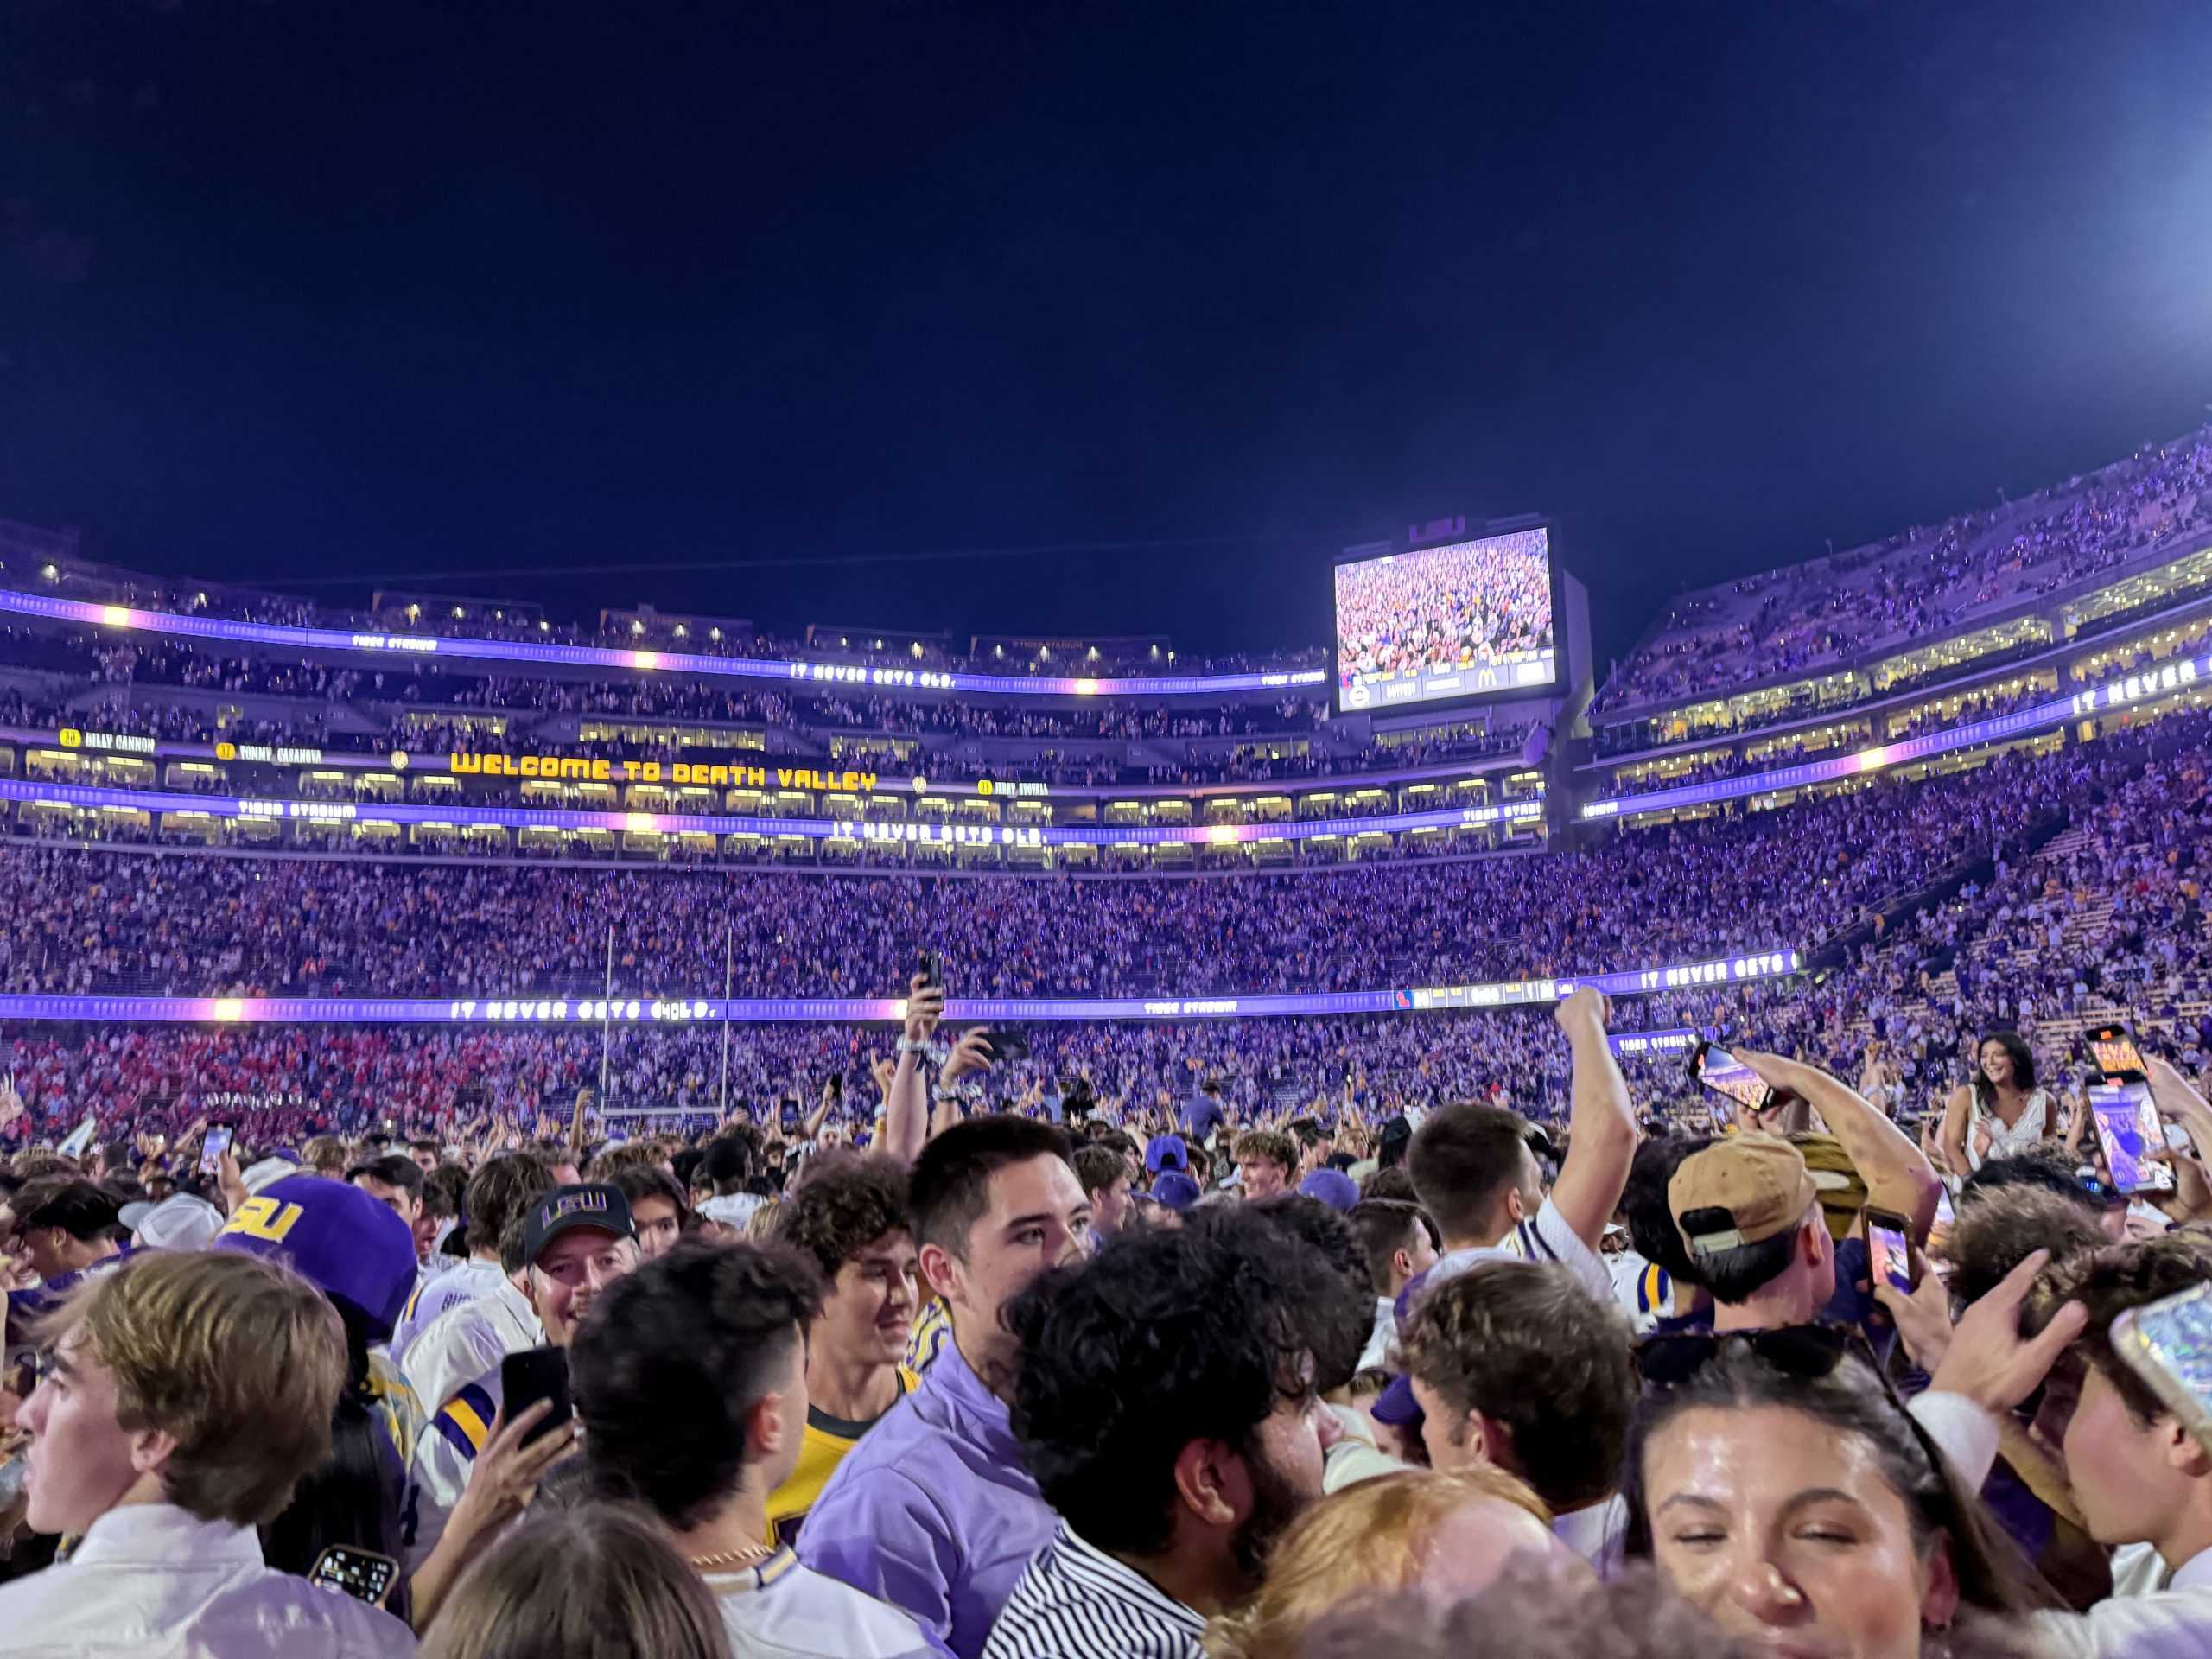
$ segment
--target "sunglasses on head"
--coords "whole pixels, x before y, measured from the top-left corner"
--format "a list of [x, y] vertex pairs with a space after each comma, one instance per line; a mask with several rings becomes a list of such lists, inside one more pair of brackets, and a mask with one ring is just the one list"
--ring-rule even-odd
[[1682, 1332], [1646, 1338], [1634, 1351], [1639, 1374], [1648, 1388], [1669, 1389], [1687, 1382], [1732, 1345], [1741, 1345], [1759, 1360], [1786, 1375], [1809, 1379], [1824, 1377], [1834, 1372], [1847, 1353], [1854, 1353], [1878, 1371], [1864, 1337], [1855, 1329], [1834, 1324], [1810, 1324], [1756, 1331], [1728, 1332]]

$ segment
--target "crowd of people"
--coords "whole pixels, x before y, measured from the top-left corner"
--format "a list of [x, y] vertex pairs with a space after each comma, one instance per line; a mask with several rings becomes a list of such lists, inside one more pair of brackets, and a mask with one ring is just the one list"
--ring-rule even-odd
[[[925, 948], [976, 995], [1179, 996], [1453, 985], [1797, 950], [1818, 980], [1687, 987], [1638, 1003], [1646, 1027], [1693, 1026], [1783, 1046], [1856, 1075], [1857, 1054], [1878, 1041], [1894, 1086], [1923, 1108], [1957, 1082], [1976, 1030], [2134, 1007], [2174, 1030], [2187, 1053], [2212, 1044], [2202, 1007], [2212, 988], [2196, 851], [2212, 727], [2202, 715], [2170, 715], [2128, 734], [1910, 784], [1883, 783], [1775, 810], [1621, 834], [1584, 852], [1474, 862], [1168, 881], [897, 875], [696, 874], [13, 849], [1, 854], [0, 989], [35, 993], [583, 999], [605, 994], [610, 922], [618, 997], [690, 997], [743, 996], [885, 996]], [[808, 1092], [791, 1081], [836, 1071], [861, 1084], [881, 1033], [801, 1025], [617, 1027], [605, 1052], [595, 1028], [454, 1027], [24, 1027], [9, 1058], [26, 1114], [1, 1136], [65, 1133], [81, 1112], [136, 1112], [175, 1134], [210, 1096], [272, 1099], [306, 1122], [360, 1127], [371, 1112], [448, 1113], [491, 1096], [533, 1115], [601, 1078], [623, 1105], [692, 1113]], [[1539, 1119], [1564, 1100], [1564, 1062], [1541, 1017], [1503, 1011], [1464, 1016], [1210, 1020], [1180, 1027], [1049, 1020], [1033, 1027], [1028, 1056], [1000, 1075], [1004, 1098], [1077, 1087], [1122, 1103], [1184, 1086], [1193, 1065], [1223, 1075], [1239, 1104], [1344, 1096], [1376, 1119], [1435, 1092], [1507, 1096]], [[1678, 1092], [1679, 1058], [1639, 1058], [1638, 1086]]]
[[926, 939], [979, 995], [1114, 995], [1382, 988], [1622, 969], [1813, 944], [1848, 925], [1883, 896], [1910, 889], [1960, 859], [1990, 853], [2071, 799], [2083, 778], [2128, 764], [2128, 745], [2102, 744], [2039, 759], [2004, 756], [1973, 772], [1912, 785], [1879, 784], [1788, 810], [1624, 834], [1588, 850], [1520, 858], [1179, 881], [593, 870], [504, 864], [415, 867], [353, 860], [165, 856], [45, 848], [0, 848], [0, 988], [19, 991], [230, 995], [579, 995], [604, 988], [608, 927], [615, 929], [617, 984], [652, 995], [717, 993], [728, 957], [740, 987], [763, 995], [877, 995]]
[[1341, 564], [1334, 573], [1339, 681], [1345, 687], [1407, 678], [1428, 671], [1518, 663], [1552, 648], [1555, 639], [1548, 532], [1530, 530], [1465, 543]]
[[1715, 694], [1847, 660], [1876, 646], [1898, 645], [1953, 631], [1977, 613], [2057, 591], [2114, 567], [2173, 536], [2212, 525], [2212, 429], [2145, 449], [2129, 460], [1997, 510], [1960, 515], [1934, 528], [1905, 531], [1872, 546], [1796, 565], [1688, 595], [1609, 679], [1592, 709], [1599, 715], [1659, 700]]
[[[2096, 736], [1524, 857], [1169, 880], [461, 866], [0, 844], [0, 993], [410, 997], [579, 1006], [578, 1017], [414, 1024], [23, 1022], [0, 1034], [0, 1655], [431, 1655], [433, 1659], [1348, 1659], [1356, 1655], [1585, 1659], [2189, 1659], [2212, 1651], [2212, 1398], [2197, 1358], [2212, 1288], [2212, 985], [2201, 849], [2212, 844], [2212, 715], [2181, 709]], [[2035, 500], [1833, 561], [1819, 601], [1787, 578], [1718, 598], [1616, 685], [1616, 699], [1732, 684], [1751, 655], [1800, 667], [2092, 575], [2204, 516], [2212, 441], [2200, 435]], [[105, 648], [95, 677], [424, 710], [450, 708], [866, 724], [876, 705], [849, 698], [343, 671], [139, 645]], [[947, 997], [1201, 997], [1455, 985], [1561, 977], [1540, 1002], [1452, 1013], [951, 1024]], [[1251, 737], [1268, 709], [1192, 715], [951, 717], [931, 738], [1198, 742]], [[583, 1014], [588, 1000], [716, 997], [902, 999], [895, 1020], [723, 1024]], [[1374, 671], [1458, 661], [1525, 569], [1443, 582], [1433, 638], [1375, 641]], [[2146, 1113], [2131, 1142], [2093, 1109], [2085, 1020], [2133, 1027]], [[1574, 976], [1790, 950], [1802, 972], [1667, 983], [1616, 1004]], [[118, 601], [328, 622], [309, 606], [129, 588]], [[1690, 1041], [1719, 1044], [1753, 1080], [1740, 1096], [1700, 1084]], [[472, 614], [457, 631], [592, 637]], [[0, 715], [49, 712], [29, 686]]]
[[0, 1651], [214, 1656], [302, 1651], [477, 1659], [734, 1659], [734, 1656], [1244, 1659], [1428, 1654], [2180, 1659], [2212, 1644], [2212, 1440], [2186, 1368], [2146, 1373], [2131, 1331], [2212, 1294], [2212, 1104], [2162, 1046], [2145, 1063], [2177, 1183], [2129, 1193], [2066, 1113], [2030, 1101], [2018, 1038], [1983, 1033], [1957, 1138], [1916, 1139], [1869, 1082], [1743, 1043], [1764, 1097], [1666, 1117], [1614, 1057], [1616, 1008], [1586, 987], [1545, 1014], [1566, 1091], [1550, 1121], [1446, 1090], [1384, 1119], [1227, 1093], [1204, 1067], [1146, 1102], [990, 1100], [994, 1035], [944, 1029], [945, 986], [916, 975], [897, 1043], [841, 1114], [828, 1088], [786, 1134], [734, 1110], [677, 1133], [596, 1121], [588, 1099], [518, 1124], [504, 1109], [294, 1135], [263, 1116], [22, 1148], [0, 1176], [7, 1310], [0, 1387]]

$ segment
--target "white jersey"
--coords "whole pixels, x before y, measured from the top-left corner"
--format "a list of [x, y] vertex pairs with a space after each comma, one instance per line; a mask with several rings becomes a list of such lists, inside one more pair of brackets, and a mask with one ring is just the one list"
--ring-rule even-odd
[[1673, 1288], [1670, 1275], [1662, 1268], [1630, 1249], [1608, 1258], [1611, 1265], [1613, 1298], [1630, 1320], [1637, 1337], [1649, 1335], [1661, 1320], [1673, 1315]]
[[1455, 1250], [1440, 1258], [1429, 1270], [1423, 1285], [1431, 1288], [1469, 1269], [1481, 1261], [1501, 1259], [1528, 1261], [1564, 1266], [1599, 1300], [1610, 1300], [1614, 1295], [1613, 1279], [1603, 1259], [1567, 1224], [1548, 1198], [1532, 1220], [1520, 1222], [1495, 1245]]
[[497, 1368], [506, 1355], [539, 1345], [544, 1341], [542, 1326], [528, 1300], [502, 1275], [492, 1292], [450, 1309], [421, 1329], [401, 1366], [425, 1410], [434, 1413], [465, 1384]]
[[490, 1440], [491, 1425], [504, 1403], [500, 1369], [495, 1364], [487, 1373], [461, 1386], [433, 1415], [429, 1427], [416, 1441], [402, 1516], [404, 1567], [411, 1575], [435, 1549], [472, 1475], [475, 1460]]
[[418, 1283], [395, 1325], [390, 1350], [403, 1369], [407, 1369], [409, 1350], [423, 1329], [449, 1309], [489, 1294], [507, 1277], [498, 1262], [473, 1258], [434, 1278]]

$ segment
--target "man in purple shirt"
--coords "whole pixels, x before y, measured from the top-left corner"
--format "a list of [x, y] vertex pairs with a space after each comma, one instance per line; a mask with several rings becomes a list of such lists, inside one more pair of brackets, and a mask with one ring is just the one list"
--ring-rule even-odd
[[901, 1399], [842, 1460], [815, 1503], [798, 1546], [804, 1564], [907, 1611], [935, 1644], [960, 1659], [976, 1659], [1028, 1560], [1051, 1538], [1056, 1523], [1012, 1435], [1007, 1402], [1020, 1350], [1000, 1320], [1002, 1305], [1045, 1270], [1084, 1259], [1090, 1211], [1060, 1131], [1049, 1125], [1007, 1116], [985, 1116], [957, 1125], [927, 1143], [912, 1171], [910, 1205], [923, 1275], [950, 1311], [952, 1336], [916, 1391]]

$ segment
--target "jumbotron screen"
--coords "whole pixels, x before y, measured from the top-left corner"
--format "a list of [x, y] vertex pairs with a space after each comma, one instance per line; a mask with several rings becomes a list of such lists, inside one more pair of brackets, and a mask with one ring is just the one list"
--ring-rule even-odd
[[1345, 711], [1393, 708], [1547, 689], [1557, 674], [1554, 579], [1548, 528], [1539, 527], [1440, 546], [1340, 563], [1334, 570], [1338, 708]]

